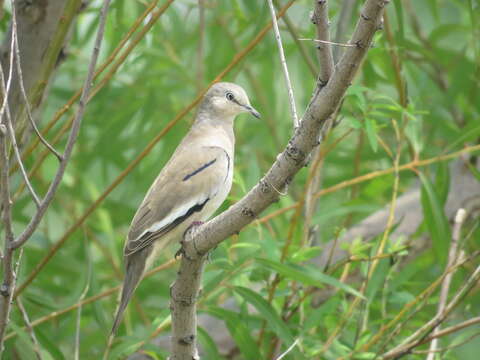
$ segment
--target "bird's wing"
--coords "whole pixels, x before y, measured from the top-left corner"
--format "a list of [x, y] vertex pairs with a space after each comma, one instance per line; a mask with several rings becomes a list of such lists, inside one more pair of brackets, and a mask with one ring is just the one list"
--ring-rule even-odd
[[212, 199], [223, 186], [227, 186], [227, 180], [230, 169], [230, 157], [227, 151], [220, 147], [215, 146], [199, 147], [198, 151], [189, 150], [175, 154], [163, 169], [149, 190], [132, 221], [124, 251], [125, 256], [131, 255], [150, 245], [157, 239], [163, 236], [185, 220], [194, 213], [202, 210], [206, 203]]

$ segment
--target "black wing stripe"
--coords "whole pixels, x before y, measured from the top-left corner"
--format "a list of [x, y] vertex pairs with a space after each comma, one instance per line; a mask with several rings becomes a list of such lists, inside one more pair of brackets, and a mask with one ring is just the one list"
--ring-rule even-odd
[[208, 167], [215, 163], [217, 159], [216, 158], [211, 161], [203, 165], [199, 168], [195, 170], [191, 173], [186, 175], [182, 180], [183, 181], [185, 181], [197, 174], [204, 170]]
[[157, 238], [166, 233], [170, 231], [182, 223], [186, 220], [193, 214], [202, 210], [210, 198], [207, 198], [203, 203], [197, 204], [193, 206], [183, 215], [175, 219], [174, 221], [160, 229], [154, 232], [148, 232], [144, 234], [141, 238], [135, 241], [136, 246], [132, 248], [128, 246], [130, 243], [125, 248], [124, 255], [129, 256], [152, 244]]

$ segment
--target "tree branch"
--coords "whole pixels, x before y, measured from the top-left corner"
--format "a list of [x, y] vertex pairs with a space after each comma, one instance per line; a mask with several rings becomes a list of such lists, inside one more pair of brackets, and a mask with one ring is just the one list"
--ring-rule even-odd
[[30, 237], [36, 229], [44, 215], [54, 196], [63, 177], [67, 165], [70, 159], [78, 134], [92, 83], [93, 76], [103, 38], [107, 12], [110, 4], [110, 0], [105, 0], [101, 10], [99, 27], [93, 51], [79, 104], [63, 156], [56, 174], [39, 208], [24, 230], [15, 240], [10, 246], [15, 249], [23, 245]]
[[[278, 199], [278, 190], [283, 191], [294, 176], [305, 164], [307, 157], [319, 144], [319, 136], [325, 122], [337, 109], [371, 43], [382, 15], [384, 7], [388, 2], [384, 0], [367, 0], [350, 42], [356, 46], [347, 49], [327, 84], [318, 84], [301, 122], [285, 149], [279, 156], [267, 173], [251, 191], [226, 211], [200, 227], [192, 229], [182, 242], [183, 253], [180, 275], [183, 279], [200, 277], [205, 259], [205, 254], [224, 240], [240, 230], [254, 220], [261, 212]], [[181, 323], [183, 316], [181, 307], [172, 309], [172, 324], [176, 335], [172, 337], [172, 348], [188, 347], [189, 353], [182, 351], [182, 358], [178, 353], [174, 353], [171, 359], [179, 360], [197, 358], [195, 321], [189, 321], [190, 326]], [[182, 292], [182, 296], [191, 300], [196, 299], [199, 288], [189, 287], [187, 293]], [[178, 277], [172, 287], [172, 294], [177, 294], [178, 289], [185, 288]], [[189, 343], [184, 345], [184, 339], [189, 339]], [[178, 303], [174, 299], [173, 306]], [[191, 311], [191, 306], [185, 310]], [[177, 330], [182, 329], [182, 334]]]
[[332, 52], [332, 48], [330, 45], [330, 40], [328, 12], [328, 4], [327, 0], [314, 0], [314, 10], [311, 21], [316, 25], [317, 39], [321, 42], [317, 45], [318, 57], [320, 64], [320, 68], [319, 81], [326, 85], [330, 77], [333, 72], [334, 64]]

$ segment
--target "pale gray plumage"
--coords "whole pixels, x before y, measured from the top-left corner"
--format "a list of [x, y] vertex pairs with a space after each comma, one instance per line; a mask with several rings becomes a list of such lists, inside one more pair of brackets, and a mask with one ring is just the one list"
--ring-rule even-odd
[[146, 269], [158, 253], [170, 243], [180, 241], [186, 229], [194, 222], [207, 220], [223, 202], [229, 193], [233, 177], [234, 141], [233, 122], [236, 115], [243, 112], [248, 112], [259, 118], [259, 113], [252, 107], [244, 90], [236, 84], [223, 82], [214, 84], [207, 92], [199, 107], [197, 117], [191, 129], [179, 145], [148, 191], [132, 221], [125, 245], [124, 256], [126, 273], [121, 298], [112, 329], [112, 333], [116, 332], [127, 304]]

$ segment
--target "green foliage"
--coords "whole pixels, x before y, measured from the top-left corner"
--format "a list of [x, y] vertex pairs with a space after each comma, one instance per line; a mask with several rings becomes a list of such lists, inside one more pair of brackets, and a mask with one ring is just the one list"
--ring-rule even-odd
[[[311, 217], [288, 209], [268, 220], [256, 221], [213, 251], [205, 273], [198, 311], [222, 323], [229, 333], [214, 333], [202, 323], [198, 333], [204, 359], [273, 359], [299, 338], [298, 344], [283, 359], [337, 359], [344, 355], [356, 359], [372, 359], [397, 345], [437, 314], [439, 290], [422, 300], [418, 295], [443, 274], [451, 241], [451, 222], [444, 210], [453, 181], [449, 169], [460, 153], [447, 160], [401, 168], [397, 193], [393, 168], [397, 157], [400, 165], [445, 155], [477, 144], [480, 134], [479, 115], [480, 53], [479, 46], [478, 1], [393, 1], [387, 10], [388, 16], [343, 103], [336, 126], [319, 148], [325, 155], [319, 169], [322, 195]], [[195, 113], [194, 109], [181, 119], [117, 185], [115, 180], [162, 130], [234, 59], [270, 20], [265, 1], [205, 1], [206, 24], [202, 60], [199, 56], [199, 19], [197, 1], [177, 0], [171, 5], [88, 104], [79, 139], [61, 187], [40, 228], [26, 245], [17, 280], [21, 285], [52, 247], [112, 184], [116, 186], [75, 231], [21, 295], [31, 321], [43, 320], [34, 327], [44, 359], [73, 359], [76, 331], [80, 331], [80, 359], [100, 359], [103, 355], [117, 301], [116, 291], [94, 300], [90, 299], [120, 284], [122, 277], [122, 246], [130, 221], [144, 194], [189, 127]], [[285, 87], [273, 34], [269, 32], [223, 79], [244, 85], [254, 106], [264, 115], [261, 121], [241, 115], [236, 122], [235, 184], [222, 210], [239, 200], [266, 172], [293, 133]], [[122, 359], [140, 348], [158, 360], [167, 358], [167, 349], [146, 343], [159, 325], [162, 335], [169, 333], [169, 287], [177, 272], [173, 266], [143, 280], [128, 309], [118, 337], [109, 353], [111, 359]], [[79, 17], [68, 47], [67, 60], [60, 66], [45, 103], [40, 127], [44, 127], [82, 84], [98, 23], [99, 1], [94, 1]], [[333, 260], [327, 270], [318, 265], [325, 244], [339, 239], [353, 226], [383, 208], [388, 212], [390, 202], [417, 186], [421, 184], [420, 226], [401, 238], [394, 231], [402, 219], [397, 216], [388, 228], [385, 222], [372, 237], [355, 239], [338, 247], [352, 254], [349, 262]], [[297, 0], [287, 13], [296, 31], [292, 34], [279, 22], [299, 113], [303, 114], [316, 82], [293, 38], [313, 38], [316, 30], [307, 18], [313, 2]], [[114, 1], [109, 16], [100, 62], [105, 61], [146, 8], [144, 1]], [[6, 341], [7, 359], [34, 359], [34, 346], [18, 308], [14, 306], [8, 333], [15, 335]], [[302, 199], [313, 164], [293, 178], [287, 194], [260, 216], [287, 208]], [[472, 291], [442, 326], [447, 326], [478, 315], [479, 289]], [[25, 191], [14, 203], [14, 225], [17, 233], [25, 226], [35, 209]], [[478, 219], [465, 223], [460, 244], [468, 256], [479, 249]], [[480, 341], [476, 337], [465, 345], [445, 351], [445, 359], [476, 360]], [[58, 163], [50, 155], [33, 178], [34, 185], [43, 194]], [[414, 299], [420, 300], [399, 319], [402, 326], [389, 328], [369, 349], [363, 348]], [[470, 274], [478, 258], [454, 274], [451, 290], [452, 295]], [[441, 338], [440, 347], [459, 344], [474, 333], [474, 328]], [[329, 1], [333, 33], [344, 1]], [[73, 113], [70, 109], [46, 136], [51, 140]], [[77, 304], [88, 285], [79, 330], [76, 326]], [[300, 41], [308, 56], [316, 63], [316, 49], [312, 42]], [[373, 172], [366, 180], [331, 190], [332, 186]], [[158, 264], [171, 259], [179, 246], [174, 244], [162, 254]], [[39, 146], [25, 163], [31, 169], [43, 151]], [[374, 260], [387, 227], [382, 259]], [[351, 34], [359, 11], [357, 6], [346, 33]], [[479, 177], [472, 158], [468, 162], [473, 176]], [[11, 177], [15, 189], [21, 181], [17, 174]], [[425, 355], [409, 354], [408, 359], [424, 359]], [[6, 32], [7, 15], [0, 24], [1, 31]], [[229, 348], [216, 341], [228, 338]], [[64, 146], [65, 135], [56, 148]], [[286, 246], [285, 262], [280, 260]], [[382, 175], [374, 172], [393, 169]]]

